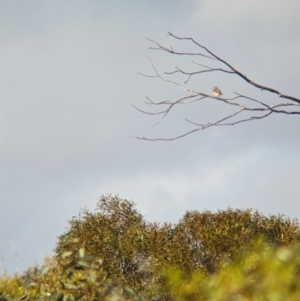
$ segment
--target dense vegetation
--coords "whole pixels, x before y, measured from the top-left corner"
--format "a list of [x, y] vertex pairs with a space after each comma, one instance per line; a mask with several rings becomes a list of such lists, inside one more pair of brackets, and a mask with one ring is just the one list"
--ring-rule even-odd
[[264, 216], [257, 211], [247, 210], [228, 210], [215, 213], [207, 212], [188, 211], [177, 224], [166, 224], [147, 223], [132, 202], [108, 195], [100, 198], [95, 212], [82, 211], [80, 215], [69, 222], [69, 230], [60, 236], [55, 251], [55, 256], [46, 260], [44, 266], [30, 269], [21, 275], [10, 276], [4, 275], [0, 280], [0, 300], [113, 300], [241, 300], [300, 300], [300, 283], [299, 279], [300, 265], [300, 232], [298, 223], [282, 216]]

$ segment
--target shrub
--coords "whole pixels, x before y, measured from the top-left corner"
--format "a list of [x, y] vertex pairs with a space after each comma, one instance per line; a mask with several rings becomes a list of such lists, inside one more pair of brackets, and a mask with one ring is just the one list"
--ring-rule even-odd
[[[253, 246], [253, 242], [260, 237], [269, 245], [275, 247], [296, 245], [300, 240], [299, 227], [298, 223], [282, 216], [273, 216], [266, 217], [256, 211], [250, 210], [235, 210], [229, 209], [215, 213], [209, 211], [201, 212], [193, 211], [187, 212], [181, 220], [176, 224], [165, 223], [161, 225], [156, 223], [147, 223], [136, 209], [134, 203], [120, 199], [116, 196], [107, 195], [101, 197], [97, 205], [97, 211], [93, 213], [84, 210], [78, 218], [73, 218], [70, 222], [70, 228], [68, 232], [59, 237], [59, 241], [56, 250], [61, 253], [84, 248], [87, 253], [103, 260], [101, 271], [106, 279], [123, 279], [125, 285], [132, 288], [142, 299], [154, 299], [161, 298], [161, 284], [163, 280], [163, 270], [170, 266], [179, 270], [185, 275], [190, 275], [197, 271], [210, 276], [234, 260], [244, 256]], [[80, 238], [80, 245], [70, 245], [69, 241], [75, 238]]]
[[253, 249], [238, 260], [220, 268], [214, 275], [208, 276], [201, 272], [195, 272], [188, 277], [178, 270], [170, 269], [167, 274], [164, 288], [167, 296], [174, 301], [188, 301], [192, 300], [215, 301], [231, 301], [235, 300], [244, 301], [274, 300], [279, 301], [300, 300], [300, 283], [299, 279], [300, 273], [300, 246], [286, 247], [277, 248], [271, 247], [266, 249], [266, 245], [259, 241], [253, 248]]
[[[295, 263], [288, 258], [296, 259], [298, 250], [295, 246], [300, 242], [299, 226], [297, 222], [281, 216], [273, 216], [266, 217], [251, 209], [243, 210], [229, 209], [215, 213], [208, 211], [203, 212], [189, 211], [176, 224], [166, 223], [162, 224], [146, 222], [141, 214], [136, 210], [133, 202], [121, 199], [116, 196], [107, 195], [100, 198], [94, 213], [84, 210], [76, 217], [69, 221], [69, 229], [59, 237], [54, 257], [46, 260], [44, 266], [32, 268], [21, 275], [11, 277], [4, 275], [0, 280], [0, 301], [15, 299], [30, 300], [106, 300], [110, 299], [125, 300], [167, 300], [171, 298], [186, 300], [192, 299], [207, 300], [213, 296], [222, 300], [219, 295], [229, 296], [226, 300], [241, 300], [238, 292], [246, 293], [246, 286], [254, 297], [252, 284], [257, 280], [260, 285], [271, 287], [266, 281], [279, 273], [296, 275], [297, 263], [295, 270], [284, 270], [284, 265], [279, 265], [286, 260], [290, 265]], [[291, 288], [295, 286], [293, 279], [286, 276], [285, 281]], [[252, 263], [257, 274], [248, 272]], [[257, 295], [262, 294], [264, 288], [257, 287]], [[274, 262], [268, 261], [266, 256], [274, 257]], [[171, 266], [173, 273], [164, 274]], [[234, 298], [230, 299], [230, 292], [234, 292]], [[259, 250], [256, 241], [261, 241]], [[262, 274], [265, 269], [268, 274]], [[216, 295], [211, 294], [216, 290]]]

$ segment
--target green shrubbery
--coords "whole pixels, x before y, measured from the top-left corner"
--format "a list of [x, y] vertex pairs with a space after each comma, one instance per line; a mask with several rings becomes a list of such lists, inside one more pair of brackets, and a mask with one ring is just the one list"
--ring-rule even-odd
[[195, 272], [190, 276], [183, 275], [181, 271], [169, 269], [164, 287], [167, 293], [173, 300], [180, 301], [200, 300], [207, 301], [257, 300], [280, 300], [284, 301], [291, 300], [300, 300], [300, 250], [299, 246], [275, 248], [274, 247], [266, 249], [266, 245], [260, 241], [253, 247], [252, 251], [247, 253], [238, 262], [233, 262], [219, 269], [214, 275], [208, 276], [200, 272]]
[[252, 210], [228, 210], [215, 213], [208, 211], [202, 213], [195, 211], [189, 212], [176, 224], [160, 224], [146, 222], [141, 214], [137, 212], [133, 203], [113, 196], [104, 196], [99, 200], [95, 214], [84, 210], [78, 217], [71, 220], [69, 230], [59, 237], [54, 257], [46, 260], [44, 267], [31, 269], [20, 276], [9, 277], [5, 274], [0, 280], [0, 301], [12, 298], [22, 298], [28, 300], [122, 300], [130, 299], [163, 300], [298, 300], [300, 288], [298, 284], [299, 270], [299, 246], [300, 236], [298, 223], [279, 216], [266, 217]]

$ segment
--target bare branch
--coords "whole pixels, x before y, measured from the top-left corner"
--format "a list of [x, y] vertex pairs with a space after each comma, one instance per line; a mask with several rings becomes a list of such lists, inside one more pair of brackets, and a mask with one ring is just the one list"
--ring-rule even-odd
[[[133, 107], [138, 111], [148, 115], [162, 115], [160, 119], [154, 126], [160, 123], [171, 111], [177, 105], [184, 105], [189, 104], [207, 99], [211, 99], [236, 108], [236, 111], [223, 117], [215, 122], [203, 124], [186, 119], [184, 120], [197, 128], [194, 129], [172, 138], [156, 138], [134, 137], [141, 140], [155, 141], [159, 140], [166, 141], [176, 140], [201, 130], [214, 126], [232, 126], [244, 122], [259, 120], [267, 117], [274, 113], [281, 114], [295, 114], [300, 115], [300, 98], [295, 97], [283, 94], [275, 89], [255, 82], [249, 78], [226, 61], [204, 46], [200, 44], [190, 37], [178, 37], [169, 32], [168, 35], [178, 40], [185, 40], [190, 41], [202, 50], [199, 52], [183, 52], [175, 51], [172, 46], [168, 48], [152, 40], [146, 39], [156, 46], [149, 49], [164, 51], [171, 54], [183, 56], [199, 56], [204, 59], [213, 60], [225, 65], [225, 69], [221, 67], [215, 67], [191, 61], [196, 65], [202, 69], [190, 72], [186, 71], [176, 66], [175, 70], [162, 73], [166, 76], [162, 76], [155, 67], [151, 59], [148, 57], [152, 68], [155, 74], [151, 75], [144, 74], [139, 72], [139, 74], [148, 78], [158, 79], [176, 86], [182, 89], [187, 95], [174, 100], [166, 100], [155, 102], [148, 97], [146, 104], [152, 106], [166, 106], [165, 109], [157, 112], [145, 111], [140, 109], [135, 106]], [[193, 90], [185, 86], [192, 77], [197, 75], [210, 73], [211, 72], [219, 72], [230, 75], [236, 75], [249, 84], [263, 91], [264, 90], [277, 95], [281, 98], [293, 101], [289, 102], [278, 103], [274, 105], [269, 105], [266, 101], [247, 96], [237, 92], [233, 92], [236, 96], [229, 98], [223, 98], [221, 92], [218, 88], [214, 89], [214, 95], [210, 95], [205, 93]], [[181, 74], [188, 77], [182, 84], [166, 77], [176, 74]], [[245, 118], [241, 118], [241, 112], [254, 112], [253, 116]], [[245, 100], [248, 105], [243, 104], [242, 100]], [[237, 117], [241, 119], [236, 120]]]
[[[213, 53], [210, 50], [196, 42], [193, 38], [184, 38], [178, 37], [174, 35], [170, 32], [168, 32], [168, 34], [176, 39], [181, 40], [189, 40], [193, 42], [194, 44], [203, 49], [208, 53], [215, 59], [222, 63], [231, 69], [234, 73], [240, 77], [248, 83], [262, 90], [262, 91], [265, 90], [278, 95], [282, 98], [289, 99], [296, 102], [300, 104], [300, 98], [298, 98], [291, 96], [283, 94], [277, 90], [273, 88], [269, 87], [259, 84], [248, 78], [230, 64]], [[175, 54], [179, 54], [179, 53], [173, 52]], [[185, 56], [189, 54], [185, 53]], [[184, 53], [182, 53], [180, 54], [184, 54]]]
[[211, 56], [206, 55], [202, 53], [195, 53], [179, 52], [175, 52], [172, 47], [168, 48], [162, 46], [158, 43], [152, 40], [147, 38], [147, 40], [148, 40], [153, 43], [157, 45], [159, 47], [149, 47], [149, 49], [155, 50], [159, 50], [167, 52], [178, 55], [194, 55], [201, 56], [214, 60], [215, 58]]

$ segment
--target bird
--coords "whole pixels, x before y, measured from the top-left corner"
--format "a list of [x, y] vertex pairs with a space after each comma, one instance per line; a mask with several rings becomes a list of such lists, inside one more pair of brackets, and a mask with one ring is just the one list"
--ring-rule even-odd
[[223, 96], [223, 94], [219, 88], [215, 86], [213, 89], [213, 95], [216, 97], [220, 97], [222, 94]]

